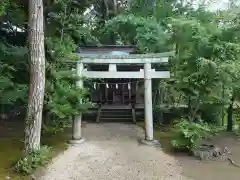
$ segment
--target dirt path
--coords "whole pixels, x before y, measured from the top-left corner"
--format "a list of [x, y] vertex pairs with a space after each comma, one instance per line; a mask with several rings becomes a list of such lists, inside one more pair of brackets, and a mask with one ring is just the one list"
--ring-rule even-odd
[[174, 158], [162, 152], [162, 149], [142, 145], [138, 145], [137, 140], [138, 138], [143, 137], [144, 133], [142, 129], [135, 125], [129, 124], [123, 124], [109, 123], [107, 124], [87, 124], [83, 131], [84, 137], [86, 138], [86, 142], [81, 145], [72, 146], [62, 154], [53, 160], [53, 163], [49, 165], [47, 171], [43, 177], [39, 178], [41, 180], [114, 180], [186, 180], [181, 174], [181, 169]]

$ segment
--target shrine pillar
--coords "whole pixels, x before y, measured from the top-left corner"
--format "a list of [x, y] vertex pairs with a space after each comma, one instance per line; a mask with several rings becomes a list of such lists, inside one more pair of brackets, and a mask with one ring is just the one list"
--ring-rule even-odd
[[[72, 140], [69, 140], [69, 143], [73, 144], [77, 144], [82, 143], [84, 139], [83, 140], [81, 128], [82, 120], [82, 113], [81, 111], [78, 115], [73, 118], [72, 129]], [[84, 66], [82, 62], [78, 62], [77, 65], [77, 74], [79, 78], [80, 76], [80, 78], [76, 83], [76, 85], [77, 87], [82, 89], [83, 87], [83, 80], [81, 79], [82, 77], [82, 71], [84, 70]]]

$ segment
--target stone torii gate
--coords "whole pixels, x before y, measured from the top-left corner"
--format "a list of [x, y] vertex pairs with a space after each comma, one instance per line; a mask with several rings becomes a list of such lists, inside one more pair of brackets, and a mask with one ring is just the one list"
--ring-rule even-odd
[[[152, 97], [152, 78], [170, 78], [170, 71], [157, 71], [151, 68], [151, 64], [167, 63], [169, 57], [173, 55], [173, 52], [167, 52], [165, 53], [143, 54], [117, 55], [82, 55], [81, 60], [77, 62], [77, 74], [79, 77], [108, 79], [129, 78], [140, 78], [144, 79], [144, 104], [145, 111], [144, 109], [145, 119], [145, 138], [142, 143], [151, 144], [155, 144], [156, 142], [153, 137], [153, 120]], [[84, 138], [82, 137], [81, 128], [82, 114], [80, 113], [73, 121], [73, 129], [72, 140], [68, 141], [71, 143], [80, 143], [84, 141]], [[139, 64], [144, 65], [144, 69], [140, 69], [140, 71], [117, 71], [116, 65], [120, 65], [123, 64]], [[109, 71], [89, 71], [84, 68], [84, 64], [102, 64], [109, 65]], [[80, 80], [76, 83], [79, 88], [83, 88], [83, 82], [84, 81]]]

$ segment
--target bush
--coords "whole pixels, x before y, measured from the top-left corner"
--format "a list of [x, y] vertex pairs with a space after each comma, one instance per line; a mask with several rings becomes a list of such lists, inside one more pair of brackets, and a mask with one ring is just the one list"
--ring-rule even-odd
[[42, 146], [40, 150], [29, 153], [28, 155], [20, 159], [16, 164], [14, 168], [16, 172], [22, 173], [26, 175], [28, 175], [32, 173], [34, 169], [35, 170], [38, 167], [45, 164], [49, 161], [51, 152], [51, 148], [47, 146]]
[[173, 128], [174, 134], [173, 139], [171, 142], [172, 146], [176, 149], [186, 150], [187, 151], [191, 151], [195, 148], [196, 148], [199, 141], [206, 138], [210, 137], [211, 133], [212, 135], [211, 129], [208, 125], [208, 124], [202, 122], [198, 123], [191, 122], [181, 119], [183, 120], [175, 122], [174, 129]]
[[221, 125], [222, 123], [222, 106], [214, 104], [203, 104], [201, 108], [202, 114], [202, 118], [207, 120], [207, 122], [213, 124], [217, 125]]
[[43, 132], [43, 134], [55, 134], [59, 132], [65, 132], [63, 131], [67, 128], [70, 128], [71, 127], [71, 123], [70, 119], [55, 119], [51, 121], [51, 122], [47, 124], [43, 124], [42, 128]]

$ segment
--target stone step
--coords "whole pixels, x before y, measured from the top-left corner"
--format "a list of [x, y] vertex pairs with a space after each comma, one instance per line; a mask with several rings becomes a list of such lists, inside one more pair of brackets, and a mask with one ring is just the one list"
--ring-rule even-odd
[[119, 114], [113, 115], [115, 114], [101, 114], [100, 117], [101, 118], [105, 117], [109, 118], [113, 117], [112, 118], [116, 117], [119, 118], [132, 118], [132, 114]]
[[101, 121], [106, 122], [132, 122], [132, 118], [116, 118], [118, 117], [113, 118], [109, 118], [103, 117], [105, 118], [100, 118], [100, 122], [103, 122]]
[[102, 113], [101, 112], [100, 117], [132, 117], [132, 113]]
[[133, 111], [131, 110], [101, 110], [101, 112], [110, 113], [130, 113]]
[[132, 112], [132, 109], [124, 109], [120, 110], [116, 109], [111, 109], [107, 110], [101, 109], [101, 112]]
[[100, 123], [101, 121], [110, 122], [132, 122], [132, 110], [130, 109], [102, 109], [100, 116]]
[[[100, 123], [101, 121], [108, 122], [132, 122], [133, 120], [132, 113], [132, 109], [126, 109], [114, 108], [114, 105], [113, 107], [106, 109], [102, 109], [100, 113], [100, 118], [99, 116]], [[144, 110], [136, 110], [136, 119], [137, 121], [141, 121], [144, 120]]]

